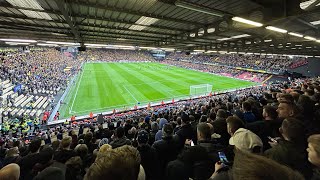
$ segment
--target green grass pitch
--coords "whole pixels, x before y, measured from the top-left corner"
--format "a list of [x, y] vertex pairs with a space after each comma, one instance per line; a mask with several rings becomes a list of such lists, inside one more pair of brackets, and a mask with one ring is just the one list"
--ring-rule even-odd
[[88, 115], [91, 111], [95, 113], [110, 111], [114, 109], [123, 110], [126, 108], [133, 108], [135, 104], [140, 105], [145, 105], [149, 103], [160, 103], [162, 100], [167, 101], [173, 98], [176, 100], [189, 97], [190, 89], [190, 85], [209, 84], [213, 85], [212, 92], [217, 92], [232, 89], [247, 87], [257, 84], [256, 83], [220, 76], [202, 72], [175, 67], [157, 63], [85, 63], [83, 69], [83, 71], [79, 73], [75, 83], [70, 90], [64, 101], [65, 103], [61, 106], [60, 110], [62, 117], [68, 118], [72, 115]]

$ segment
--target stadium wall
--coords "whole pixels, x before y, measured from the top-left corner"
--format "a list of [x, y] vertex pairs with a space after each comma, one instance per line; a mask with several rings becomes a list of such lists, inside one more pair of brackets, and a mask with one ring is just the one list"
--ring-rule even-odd
[[308, 64], [303, 66], [301, 66], [290, 71], [291, 72], [301, 73], [303, 76], [312, 77], [316, 76], [320, 76], [320, 58], [316, 58], [312, 57], [313, 58], [308, 58]]

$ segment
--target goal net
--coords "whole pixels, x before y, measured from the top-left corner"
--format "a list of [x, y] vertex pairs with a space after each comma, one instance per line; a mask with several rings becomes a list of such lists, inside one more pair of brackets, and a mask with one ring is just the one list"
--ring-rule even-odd
[[207, 95], [211, 92], [212, 92], [212, 85], [208, 84], [202, 84], [198, 85], [194, 85], [190, 86], [190, 95], [192, 96]]

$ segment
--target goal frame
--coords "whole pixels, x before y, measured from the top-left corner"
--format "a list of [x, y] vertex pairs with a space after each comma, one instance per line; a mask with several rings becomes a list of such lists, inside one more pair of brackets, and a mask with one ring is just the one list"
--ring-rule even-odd
[[[201, 84], [197, 85], [191, 85], [189, 88], [189, 95], [191, 96], [206, 95], [210, 93], [211, 91], [212, 93], [212, 89], [213, 85], [209, 84]], [[200, 93], [197, 93], [197, 91], [196, 89], [201, 89], [199, 88], [204, 89], [205, 87], [205, 90], [202, 90], [198, 91]], [[196, 91], [193, 91], [194, 90]], [[194, 92], [196, 93], [193, 93]]]

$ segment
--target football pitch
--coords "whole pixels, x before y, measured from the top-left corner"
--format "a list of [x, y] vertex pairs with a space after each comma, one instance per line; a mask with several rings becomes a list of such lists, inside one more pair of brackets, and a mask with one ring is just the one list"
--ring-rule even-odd
[[65, 98], [60, 110], [62, 117], [68, 118], [72, 115], [87, 115], [91, 112], [96, 113], [110, 111], [114, 109], [123, 110], [133, 108], [135, 105], [140, 106], [150, 103], [159, 103], [162, 101], [171, 101], [173, 97], [176, 100], [190, 97], [190, 86], [194, 85], [207, 84], [212, 85], [212, 92], [217, 92], [240, 88], [249, 87], [257, 84], [255, 83], [212, 74], [156, 63], [87, 63], [83, 65], [82, 71], [77, 76], [75, 82]]

